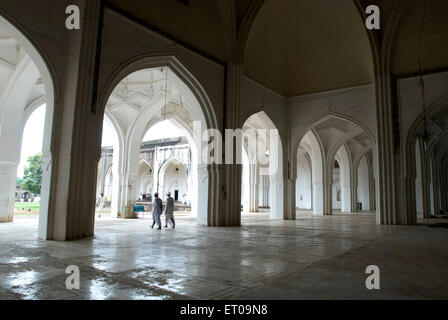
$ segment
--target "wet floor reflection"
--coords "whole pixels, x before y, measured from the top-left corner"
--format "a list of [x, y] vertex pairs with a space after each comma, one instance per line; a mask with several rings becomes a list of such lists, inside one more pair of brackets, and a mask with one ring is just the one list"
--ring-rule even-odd
[[7, 283], [13, 292], [23, 297], [24, 300], [30, 300], [36, 298], [36, 294], [40, 288], [36, 285], [34, 285], [38, 278], [39, 274], [34, 271], [26, 271], [22, 272], [19, 272], [11, 274], [8, 277], [9, 281]]
[[[0, 299], [91, 299], [95, 300], [126, 299], [145, 300], [247, 298], [276, 298], [283, 295], [297, 298], [298, 288], [308, 288], [310, 293], [320, 283], [318, 278], [327, 273], [335, 279], [343, 278], [345, 285], [357, 277], [358, 268], [372, 258], [380, 259], [385, 263], [394, 263], [392, 257], [416, 264], [407, 260], [408, 243], [414, 241], [429, 243], [447, 243], [445, 230], [377, 226], [374, 215], [338, 215], [327, 217], [316, 217], [308, 213], [303, 213], [294, 221], [269, 220], [267, 215], [250, 215], [243, 223], [242, 228], [208, 228], [197, 226], [193, 219], [180, 220], [177, 229], [158, 232], [149, 229], [147, 220], [124, 221], [116, 220], [104, 221], [97, 227], [95, 239], [70, 242], [45, 242], [28, 239], [20, 241], [17, 236], [20, 228], [16, 225], [2, 235], [10, 236], [10, 241], [0, 240], [0, 247]], [[431, 263], [440, 270], [448, 270], [448, 248], [439, 253], [438, 259], [424, 260], [433, 253], [420, 244], [419, 248], [417, 262], [426, 263], [425, 270], [431, 271]], [[68, 291], [65, 286], [66, 277], [65, 268], [69, 265], [77, 265], [81, 273], [81, 291]], [[395, 291], [405, 290], [406, 286], [402, 284]], [[439, 252], [440, 248], [432, 245], [431, 250]], [[6, 231], [5, 225], [0, 225], [0, 232]], [[325, 268], [325, 272], [318, 272], [321, 268]], [[348, 294], [342, 290], [339, 295]], [[347, 262], [343, 259], [355, 259]]]

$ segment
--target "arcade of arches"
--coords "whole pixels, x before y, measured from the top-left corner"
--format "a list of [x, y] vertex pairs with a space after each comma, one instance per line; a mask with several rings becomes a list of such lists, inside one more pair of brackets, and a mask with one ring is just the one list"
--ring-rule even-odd
[[[178, 137], [159, 140], [146, 141], [142, 145], [140, 155], [137, 181], [138, 191], [136, 200], [138, 205], [146, 206], [146, 211], [150, 211], [153, 195], [157, 190], [163, 195], [171, 193], [175, 201], [182, 205], [183, 210], [191, 210], [191, 199], [189, 191], [193, 188], [192, 184], [191, 167], [191, 150], [186, 137]], [[102, 196], [103, 206], [108, 207], [117, 217], [121, 217], [122, 212], [118, 210], [119, 204], [114, 202], [114, 180], [113, 159], [114, 151], [113, 147], [103, 147], [101, 158], [99, 162], [97, 185], [97, 196]]]
[[[58, 245], [70, 247], [72, 239], [91, 242], [88, 255], [109, 255], [100, 248], [124, 241], [114, 234], [126, 234], [130, 241], [146, 237], [147, 242], [154, 241], [147, 218], [133, 220], [135, 207], [142, 204], [149, 210], [154, 192], [174, 194], [179, 208], [188, 207], [175, 232], [162, 234], [166, 247], [178, 243], [195, 261], [196, 270], [180, 249], [174, 249], [172, 264], [194, 278], [196, 274], [208, 274], [206, 289], [145, 291], [144, 296], [211, 298], [314, 297], [311, 284], [309, 294], [290, 296], [276, 287], [274, 276], [288, 288], [301, 280], [290, 271], [308, 272], [325, 290], [324, 277], [331, 277], [333, 257], [347, 253], [344, 267], [349, 269], [377, 263], [392, 268], [394, 263], [382, 257], [407, 249], [415, 252], [399, 262], [410, 266], [418, 256], [422, 268], [410, 269], [404, 285], [378, 293], [377, 297], [407, 297], [406, 288], [412, 278], [441, 289], [417, 293], [418, 297], [447, 297], [447, 235], [443, 228], [427, 228], [447, 223], [448, 205], [448, 1], [425, 0], [425, 13], [421, 1], [389, 0], [375, 1], [382, 11], [382, 30], [370, 31], [365, 28], [365, 8], [370, 2], [362, 0], [240, 0], [141, 1], [59, 0], [57, 5], [52, 1], [0, 0], [0, 223], [0, 247], [11, 255], [23, 244], [16, 237], [20, 233], [26, 241], [57, 240]], [[45, 103], [46, 111], [43, 147], [43, 174], [39, 217], [34, 226], [14, 215], [14, 198], [24, 125], [34, 110]], [[212, 139], [196, 134], [195, 125], [200, 125], [203, 131], [216, 128], [226, 138], [225, 130], [278, 130], [278, 144], [266, 137], [257, 141], [269, 161], [262, 164], [252, 164], [256, 152], [244, 141], [233, 150], [241, 150], [242, 164], [203, 164], [204, 148]], [[136, 258], [144, 250], [137, 244], [125, 254], [135, 265], [103, 266], [107, 272], [138, 270], [134, 275], [146, 268], [165, 269], [171, 265], [164, 260], [159, 264]], [[67, 30], [64, 25], [66, 5], [79, 5], [82, 17], [81, 30]], [[145, 140], [148, 130], [169, 121], [182, 135], [161, 138]], [[99, 222], [95, 212], [99, 194], [103, 194], [112, 219]], [[0, 295], [39, 297], [38, 293], [11, 291], [8, 280], [0, 280]], [[101, 146], [105, 124], [112, 128], [113, 145]], [[323, 276], [309, 266], [318, 261], [327, 273]], [[362, 269], [347, 282], [363, 278]], [[149, 261], [158, 254], [151, 249], [146, 253]], [[203, 243], [224, 245], [204, 250]], [[241, 282], [229, 284], [226, 278], [235, 276]], [[253, 280], [261, 283], [253, 288], [247, 284]], [[441, 256], [438, 261], [431, 261], [432, 254]], [[223, 146], [222, 159], [230, 151]], [[80, 298], [99, 298], [91, 293]], [[341, 289], [348, 298], [352, 291]], [[128, 298], [137, 293], [131, 287]], [[351, 254], [356, 247], [365, 251]]]

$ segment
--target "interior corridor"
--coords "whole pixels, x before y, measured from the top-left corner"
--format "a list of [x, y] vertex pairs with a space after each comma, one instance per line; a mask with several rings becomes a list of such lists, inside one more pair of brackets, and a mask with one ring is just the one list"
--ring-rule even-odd
[[[444, 228], [430, 228], [424, 224], [416, 226], [384, 226], [375, 224], [375, 215], [370, 213], [354, 214], [336, 213], [332, 216], [313, 216], [311, 212], [298, 212], [296, 221], [271, 220], [266, 213], [243, 215], [242, 227], [226, 228], [214, 228], [198, 226], [194, 218], [178, 217], [177, 229], [150, 230], [150, 215], [138, 220], [101, 219], [97, 224], [95, 238], [70, 242], [37, 241], [34, 219], [17, 219], [11, 224], [0, 224], [0, 296], [6, 299], [253, 299], [442, 299], [448, 298], [448, 284], [441, 279], [448, 279], [446, 264], [448, 257], [448, 231]], [[381, 290], [368, 291], [365, 287], [365, 268], [370, 265], [378, 265], [381, 271]], [[65, 289], [65, 268], [70, 265], [78, 265], [81, 275], [81, 290], [70, 291]]]

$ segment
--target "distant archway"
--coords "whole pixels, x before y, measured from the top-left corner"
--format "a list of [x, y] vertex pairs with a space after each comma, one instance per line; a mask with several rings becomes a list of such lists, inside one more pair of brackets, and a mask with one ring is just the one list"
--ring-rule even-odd
[[[299, 184], [299, 193], [306, 193], [310, 195], [310, 199], [312, 199], [312, 207], [314, 215], [319, 215], [323, 214], [324, 206], [324, 183], [323, 179], [324, 163], [324, 157], [321, 143], [318, 137], [314, 131], [310, 130], [303, 138], [300, 145], [298, 153], [298, 159], [304, 159], [305, 155], [307, 156], [310, 161], [311, 173], [311, 185], [309, 185], [309, 189], [302, 189]], [[304, 181], [305, 187], [309, 184], [305, 180], [308, 173], [303, 172], [304, 176], [298, 176], [299, 181]], [[299, 170], [298, 174], [302, 173]]]
[[297, 170], [296, 193], [296, 207], [300, 210], [313, 210], [313, 191], [312, 193], [313, 186], [312, 163], [311, 158], [309, 153], [303, 149], [299, 150], [297, 165]]
[[[244, 180], [246, 191], [243, 190], [244, 194], [244, 202], [251, 212], [257, 212], [260, 204], [260, 183], [262, 183], [261, 188], [266, 189], [265, 183], [268, 176], [269, 180], [269, 201], [270, 215], [271, 219], [284, 219], [283, 196], [284, 196], [283, 167], [283, 146], [277, 128], [273, 122], [263, 110], [250, 116], [243, 124], [244, 139], [243, 144], [243, 164]], [[257, 144], [255, 145], [249, 142], [250, 138], [256, 138]]]
[[[351, 201], [351, 166], [352, 168], [350, 156], [347, 149], [344, 144], [338, 151], [335, 157], [336, 162], [338, 163], [339, 171], [340, 193], [340, 208], [342, 212], [348, 213], [352, 212]], [[334, 204], [334, 198], [333, 201]]]
[[165, 162], [165, 163], [160, 170], [160, 178], [161, 182], [159, 186], [159, 190], [163, 196], [170, 192], [175, 201], [181, 201], [182, 203], [182, 199], [187, 200], [189, 189], [188, 181], [189, 177], [188, 170], [186, 166], [178, 160], [173, 158]]
[[154, 173], [155, 175], [153, 168], [149, 162], [143, 159], [141, 159], [139, 163], [139, 183], [138, 181], [139, 187], [138, 186], [139, 191], [139, 194], [138, 199], [140, 200], [144, 200], [148, 198], [150, 199], [152, 194], [153, 194], [154, 180]]
[[[310, 159], [312, 171], [313, 197], [313, 212], [317, 215], [331, 215], [334, 208], [339, 209], [343, 212], [350, 213], [358, 211], [358, 202], [359, 190], [357, 186], [358, 164], [361, 157], [374, 149], [375, 145], [371, 134], [364, 126], [352, 120], [339, 115], [328, 115], [310, 126], [297, 146], [297, 160], [293, 166], [297, 171], [298, 175], [296, 183], [296, 194], [303, 194], [303, 187], [299, 183], [308, 175], [304, 170], [300, 174], [299, 166], [303, 168], [304, 154]], [[372, 193], [374, 183], [373, 170], [369, 170], [368, 188], [362, 189]], [[368, 194], [369, 202], [372, 197]]]
[[371, 171], [370, 165], [366, 155], [363, 155], [356, 167], [357, 173], [357, 191], [356, 189], [357, 195], [358, 203], [360, 203], [363, 211], [368, 211], [372, 210], [371, 206], [372, 202], [372, 199], [370, 199], [372, 192]]

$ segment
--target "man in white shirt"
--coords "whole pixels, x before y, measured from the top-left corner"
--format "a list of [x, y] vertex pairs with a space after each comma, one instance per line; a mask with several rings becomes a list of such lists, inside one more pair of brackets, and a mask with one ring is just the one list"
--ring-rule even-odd
[[171, 195], [170, 191], [167, 195], [166, 204], [165, 214], [166, 222], [165, 228], [169, 228], [168, 227], [169, 222], [172, 226], [172, 228], [175, 228], [174, 211], [174, 200], [171, 196]]
[[158, 228], [158, 230], [161, 230], [161, 221], [160, 216], [162, 215], [163, 209], [163, 205], [162, 200], [157, 196], [159, 196], [158, 193], [155, 193], [152, 206], [152, 210], [153, 222], [152, 228], [154, 228], [154, 226], [157, 222]]

